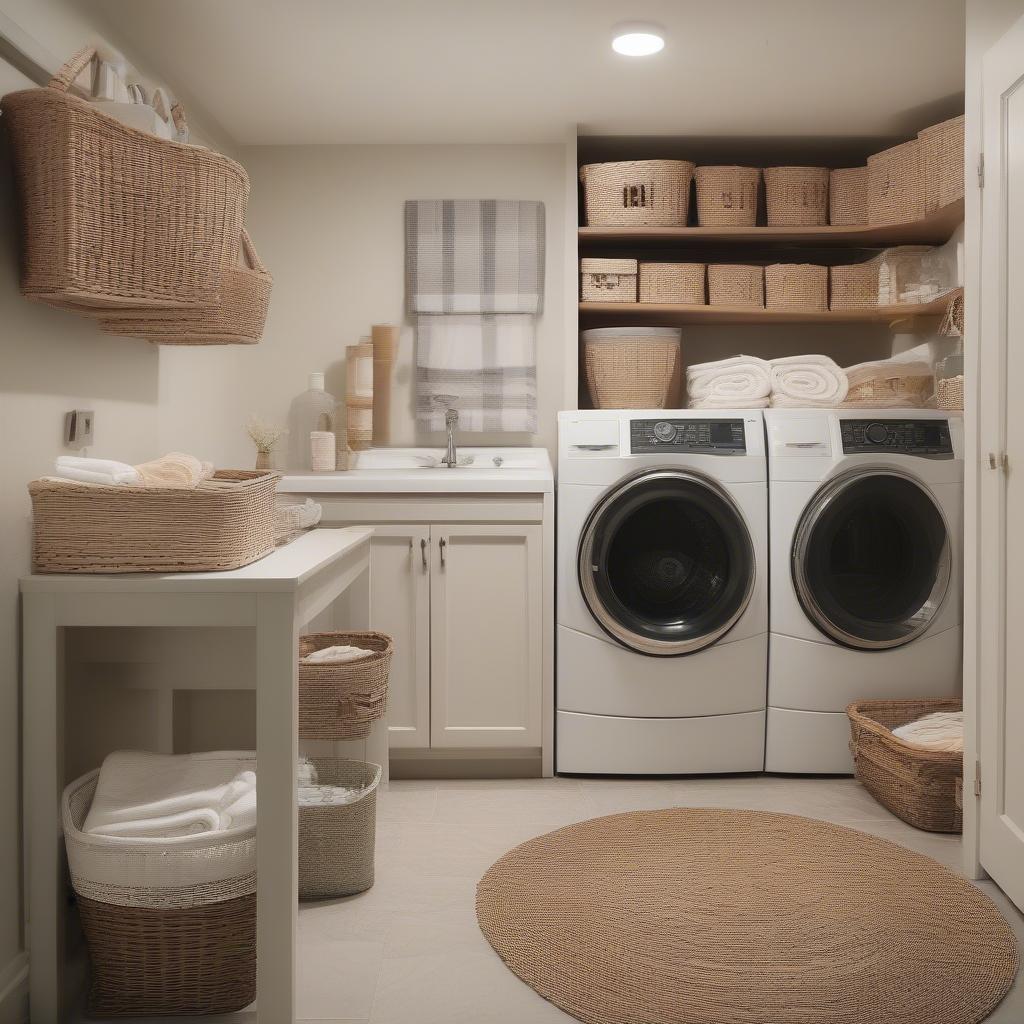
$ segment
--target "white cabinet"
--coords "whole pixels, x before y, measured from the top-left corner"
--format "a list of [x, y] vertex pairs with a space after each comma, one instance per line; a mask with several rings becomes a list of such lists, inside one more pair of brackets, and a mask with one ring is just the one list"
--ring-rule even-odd
[[436, 748], [533, 747], [541, 744], [542, 606], [542, 531], [539, 525], [484, 525], [432, 526], [430, 637], [431, 683], [431, 745]]

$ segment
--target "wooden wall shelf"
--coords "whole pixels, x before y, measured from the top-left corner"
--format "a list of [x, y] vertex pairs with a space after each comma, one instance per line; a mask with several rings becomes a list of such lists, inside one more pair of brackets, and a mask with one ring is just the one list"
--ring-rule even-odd
[[831, 311], [805, 311], [656, 303], [580, 302], [579, 307], [581, 327], [586, 327], [585, 320], [600, 318], [602, 322], [614, 319], [617, 325], [633, 324], [670, 326], [691, 325], [852, 324], [887, 324], [908, 318], [925, 316], [942, 317], [955, 292], [950, 292], [929, 303], [871, 307]]
[[908, 244], [943, 244], [964, 220], [964, 202], [960, 200], [920, 220], [911, 223], [878, 227], [867, 226], [749, 227], [579, 227], [579, 241], [581, 245], [666, 245], [777, 243], [806, 246], [839, 246], [869, 248]]

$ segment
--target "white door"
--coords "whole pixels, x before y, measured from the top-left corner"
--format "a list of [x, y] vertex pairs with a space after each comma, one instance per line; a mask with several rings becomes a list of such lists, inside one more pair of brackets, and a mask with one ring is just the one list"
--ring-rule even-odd
[[431, 623], [431, 741], [434, 748], [502, 748], [539, 747], [541, 742], [542, 645], [542, 527], [503, 525], [432, 526]]
[[389, 743], [392, 748], [427, 748], [430, 744], [430, 646], [429, 627], [430, 531], [427, 525], [375, 525], [371, 545], [370, 628], [389, 634], [395, 643], [389, 679], [388, 712]]
[[982, 219], [981, 388], [978, 414], [983, 466], [979, 484], [980, 570], [979, 671], [979, 751], [981, 771], [980, 864], [1019, 907], [1024, 908], [1024, 629], [1024, 409], [1024, 113], [1024, 20], [1018, 22], [985, 56], [983, 86], [985, 176]]

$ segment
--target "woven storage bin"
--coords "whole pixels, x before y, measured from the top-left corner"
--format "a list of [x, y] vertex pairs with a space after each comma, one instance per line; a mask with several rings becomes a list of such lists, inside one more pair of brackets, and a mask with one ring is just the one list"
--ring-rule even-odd
[[592, 164], [580, 167], [580, 179], [584, 186], [586, 222], [592, 226], [684, 226], [688, 217], [690, 187], [694, 169], [694, 163], [678, 160], [643, 160]]
[[891, 376], [880, 377], [857, 384], [851, 384], [846, 397], [842, 404], [843, 408], [926, 408], [935, 390], [935, 374], [904, 376], [897, 375], [897, 364], [894, 364]]
[[249, 192], [249, 181], [241, 165], [205, 148], [168, 141], [124, 125], [103, 113], [100, 107], [68, 93], [69, 86], [92, 59], [96, 50], [86, 47], [71, 58], [45, 88], [10, 93], [2, 101], [3, 120], [9, 125], [13, 146], [15, 179], [20, 198], [22, 226], [22, 291], [27, 297], [74, 309], [82, 306], [151, 308], [209, 306], [219, 299], [222, 269], [236, 251]]
[[102, 837], [82, 832], [99, 775], [96, 770], [68, 785], [62, 800], [62, 818], [70, 872], [90, 957], [91, 981], [86, 1010], [90, 1016], [104, 1017], [229, 1013], [251, 1004], [256, 995], [256, 829], [252, 828], [167, 840]]
[[834, 169], [830, 172], [829, 187], [829, 223], [838, 226], [868, 225], [868, 171], [866, 166], [849, 168]]
[[768, 226], [789, 226], [826, 225], [828, 218], [829, 169], [821, 167], [786, 166], [763, 169], [765, 185], [767, 220]]
[[847, 708], [851, 729], [850, 749], [853, 756], [856, 777], [880, 804], [911, 825], [928, 831], [958, 833], [962, 831], [962, 813], [956, 802], [956, 786], [963, 773], [963, 757], [962, 753], [925, 750], [911, 745], [894, 736], [892, 730], [933, 712], [962, 710], [962, 701], [953, 699], [921, 700], [872, 700], [852, 703]]
[[878, 292], [880, 257], [875, 257], [870, 260], [854, 264], [831, 267], [829, 271], [830, 283], [830, 309], [837, 310], [874, 307], [878, 305]]
[[249, 564], [273, 550], [275, 516], [274, 493], [279, 474], [223, 470], [194, 489], [96, 485], [46, 478], [29, 483], [33, 512], [33, 569], [40, 573], [198, 572], [234, 569]]
[[733, 264], [710, 264], [707, 268], [708, 291], [709, 301], [712, 306], [724, 306], [764, 308], [764, 272], [761, 266]]
[[765, 291], [765, 304], [767, 309], [822, 311], [828, 309], [828, 267], [810, 264], [775, 264], [764, 267]]
[[962, 199], [964, 195], [964, 115], [925, 129], [919, 133], [921, 171], [923, 182], [924, 213], [929, 213]]
[[868, 223], [875, 226], [908, 223], [921, 219], [925, 211], [924, 190], [922, 181], [919, 142], [915, 139], [869, 157], [867, 161], [868, 173]]
[[964, 375], [951, 376], [935, 380], [936, 404], [938, 408], [951, 411], [962, 411], [964, 407]]
[[393, 652], [393, 642], [390, 636], [379, 632], [362, 631], [307, 634], [300, 638], [299, 653], [301, 659], [316, 651], [333, 646], [354, 646], [372, 650], [372, 655], [355, 661], [332, 664], [308, 664], [299, 661], [299, 736], [303, 739], [322, 739], [331, 740], [366, 737], [374, 721], [382, 717], [386, 712], [389, 671]]
[[587, 383], [594, 407], [599, 409], [666, 408], [679, 364], [681, 331], [677, 328], [655, 328], [628, 327], [591, 329], [583, 332], [584, 356]]
[[698, 223], [703, 226], [754, 226], [757, 219], [758, 189], [761, 173], [759, 168], [736, 166], [701, 166], [695, 170], [696, 196]]
[[632, 259], [583, 258], [581, 262], [581, 300], [586, 301], [619, 302], [636, 302], [637, 295], [638, 262]]
[[299, 897], [303, 899], [321, 899], [339, 897], [364, 891], [373, 886], [377, 791], [382, 773], [381, 766], [372, 763], [336, 758], [312, 758], [321, 785], [365, 787], [365, 791], [352, 803], [340, 805], [300, 806], [298, 827]]
[[243, 228], [239, 253], [223, 271], [220, 300], [208, 309], [148, 311], [115, 311], [101, 318], [100, 325], [106, 334], [138, 337], [163, 345], [200, 345], [255, 344], [261, 340], [268, 310], [272, 279], [259, 257], [248, 233]]
[[706, 301], [705, 294], [705, 266], [701, 263], [678, 263], [644, 262], [639, 265], [639, 301], [645, 303], [677, 303], [695, 305], [704, 305]]

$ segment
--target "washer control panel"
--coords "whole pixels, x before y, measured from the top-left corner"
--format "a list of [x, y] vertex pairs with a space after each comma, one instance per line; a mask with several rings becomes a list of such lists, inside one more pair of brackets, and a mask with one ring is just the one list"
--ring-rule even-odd
[[743, 419], [675, 419], [667, 418], [660, 420], [643, 419], [630, 421], [631, 449], [632, 454], [676, 453], [696, 453], [727, 455], [746, 454], [746, 444]]
[[953, 451], [948, 420], [908, 420], [842, 419], [840, 425], [844, 453], [872, 453], [880, 451], [928, 457], [952, 457]]

